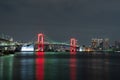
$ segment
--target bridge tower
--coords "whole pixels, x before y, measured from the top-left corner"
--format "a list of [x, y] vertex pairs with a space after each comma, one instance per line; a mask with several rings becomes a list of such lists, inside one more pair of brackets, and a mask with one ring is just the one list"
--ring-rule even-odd
[[44, 34], [40, 33], [38, 35], [38, 51], [44, 51]]
[[70, 52], [76, 52], [76, 46], [77, 48], [76, 43], [77, 45], [77, 40], [75, 38], [71, 38], [70, 41]]

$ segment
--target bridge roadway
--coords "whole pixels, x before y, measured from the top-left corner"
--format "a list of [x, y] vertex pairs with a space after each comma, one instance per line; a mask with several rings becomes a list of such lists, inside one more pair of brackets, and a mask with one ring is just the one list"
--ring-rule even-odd
[[12, 42], [9, 40], [0, 38], [0, 42]]

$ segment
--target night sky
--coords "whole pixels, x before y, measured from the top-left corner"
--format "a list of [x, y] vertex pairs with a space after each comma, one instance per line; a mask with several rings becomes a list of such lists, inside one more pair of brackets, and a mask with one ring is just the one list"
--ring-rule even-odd
[[37, 36], [37, 33], [41, 32], [51, 39], [57, 41], [62, 41], [64, 42], [69, 41], [70, 37], [74, 37], [78, 39], [79, 43], [82, 44], [90, 43], [92, 37], [93, 38], [108, 38], [112, 41], [120, 39], [120, 1], [118, 0], [0, 0], [0, 34], [3, 33], [7, 35], [11, 36], [17, 41], [28, 41], [35, 40]]

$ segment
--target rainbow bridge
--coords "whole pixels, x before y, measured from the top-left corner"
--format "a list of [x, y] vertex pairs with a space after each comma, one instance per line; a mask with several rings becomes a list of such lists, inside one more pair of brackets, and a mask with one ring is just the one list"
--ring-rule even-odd
[[[77, 51], [77, 47], [79, 47], [78, 43], [77, 45], [77, 40], [74, 38], [72, 38], [68, 41], [64, 42], [60, 42], [54, 41], [52, 40], [42, 33], [38, 33], [40, 34], [37, 34], [37, 40], [34, 42], [30, 43], [26, 43], [24, 47], [22, 47], [22, 51], [39, 51], [43, 52], [50, 51]], [[26, 47], [27, 45], [27, 49]]]

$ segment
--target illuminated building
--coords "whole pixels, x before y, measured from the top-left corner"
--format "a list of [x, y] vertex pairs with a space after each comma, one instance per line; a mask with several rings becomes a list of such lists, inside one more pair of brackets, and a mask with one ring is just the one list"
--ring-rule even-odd
[[104, 44], [101, 43], [103, 43], [103, 39], [93, 38], [91, 42], [92, 43], [91, 47], [94, 49], [96, 49]]
[[117, 52], [118, 51], [120, 50], [120, 41], [115, 41], [114, 44], [114, 48]]
[[21, 51], [34, 51], [34, 45], [32, 44], [30, 45], [23, 45], [21, 49]]
[[102, 39], [97, 38], [93, 38], [91, 41], [91, 47], [96, 50], [104, 50], [109, 49], [109, 39], [108, 38]]
[[104, 49], [108, 49], [110, 47], [109, 44], [109, 39], [107, 37], [104, 41]]

